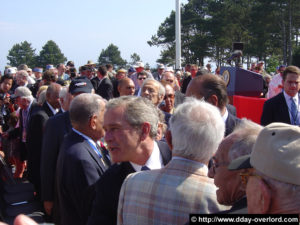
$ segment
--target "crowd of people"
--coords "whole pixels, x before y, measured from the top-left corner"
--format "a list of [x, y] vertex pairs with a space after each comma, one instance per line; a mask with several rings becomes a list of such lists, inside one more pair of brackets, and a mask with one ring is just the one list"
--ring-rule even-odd
[[[54, 66], [49, 64], [45, 69], [37, 67], [32, 70], [24, 63], [17, 68], [7, 67], [0, 83], [1, 155], [12, 169], [13, 177], [21, 182], [28, 179], [35, 187], [35, 199], [42, 204], [46, 221], [61, 225], [74, 224], [82, 225], [111, 224], [188, 224], [190, 213], [210, 214], [269, 213], [299, 214], [300, 182], [299, 176], [300, 152], [298, 146], [300, 138], [300, 109], [299, 104], [300, 78], [300, 69], [295, 66], [282, 66], [278, 68], [279, 73], [270, 81], [268, 95], [270, 99], [265, 102], [260, 125], [246, 119], [237, 119], [235, 107], [229, 103], [226, 84], [218, 73], [212, 74], [210, 63], [205, 68], [192, 64], [186, 65], [184, 71], [176, 71], [159, 63], [157, 71], [152, 72], [144, 68], [144, 64], [140, 62], [127, 70], [121, 68], [115, 72], [112, 65], [97, 65], [89, 60], [86, 65], [80, 67], [78, 74], [72, 61]], [[30, 219], [22, 216], [16, 221], [21, 224], [23, 219], [27, 224]], [[255, 72], [264, 74], [260, 62]]]

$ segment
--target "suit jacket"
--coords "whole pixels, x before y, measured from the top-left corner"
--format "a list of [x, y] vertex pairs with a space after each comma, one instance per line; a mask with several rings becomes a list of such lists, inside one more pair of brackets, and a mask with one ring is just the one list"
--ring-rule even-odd
[[145, 225], [150, 224], [184, 224], [189, 218], [189, 213], [196, 213], [205, 214], [214, 213], [227, 208], [221, 205], [217, 202], [216, 189], [212, 179], [207, 177], [207, 170], [202, 167], [198, 162], [182, 159], [172, 159], [166, 167], [159, 170], [155, 170], [130, 174], [125, 180], [122, 186], [119, 199], [118, 216], [118, 224], [138, 225], [141, 224]]
[[225, 136], [228, 136], [231, 132], [232, 134], [232, 132], [237, 124], [241, 122], [241, 120], [235, 116], [233, 115], [229, 112], [228, 113], [228, 117], [226, 121], [225, 122]]
[[96, 94], [97, 94], [106, 99], [107, 100], [111, 99], [112, 97], [113, 99], [113, 85], [111, 81], [108, 77], [104, 77], [101, 81], [97, 89], [96, 90]]
[[[96, 190], [96, 197], [93, 206], [92, 213], [88, 221], [88, 225], [93, 225], [102, 224], [109, 225], [117, 223], [117, 212], [119, 195], [122, 184], [128, 174], [136, 172], [129, 162], [123, 162], [119, 164], [115, 164], [108, 169], [102, 177], [97, 183]], [[161, 153], [164, 166], [170, 161], [171, 157], [171, 152], [167, 144], [163, 142], [157, 142], [159, 149]]]
[[95, 90], [97, 90], [101, 80], [100, 80], [98, 76], [95, 77], [90, 80]]
[[40, 194], [40, 166], [42, 146], [43, 137], [45, 125], [47, 121], [50, 117], [54, 115], [46, 102], [40, 108], [33, 113], [30, 118], [28, 123], [27, 132], [27, 136], [26, 143], [28, 151], [27, 169], [28, 173], [28, 180], [32, 182], [35, 186], [37, 192]]
[[[20, 149], [20, 156], [21, 160], [27, 160], [28, 155], [27, 154], [27, 149], [26, 144], [22, 142], [23, 128], [23, 115], [22, 117], [23, 111], [24, 110], [20, 109], [19, 116], [19, 127], [14, 129], [13, 130], [9, 132], [9, 138], [13, 138], [12, 139], [16, 138], [20, 138], [21, 142]], [[29, 111], [27, 115], [27, 127], [31, 116], [33, 115], [35, 111], [40, 109], [40, 106], [34, 99], [29, 109]], [[28, 131], [27, 129], [26, 132], [28, 135]], [[28, 127], [26, 128], [28, 129]]]
[[261, 125], [265, 126], [273, 122], [280, 122], [284, 123], [291, 124], [288, 107], [283, 93], [281, 93], [271, 98], [264, 103], [263, 110], [261, 118]]
[[59, 206], [61, 215], [61, 224], [84, 225], [86, 224], [88, 217], [91, 211], [92, 202], [95, 196], [95, 183], [102, 175], [109, 165], [106, 165], [103, 160], [97, 154], [89, 142], [85, 138], [73, 131], [71, 131], [65, 138], [58, 157], [57, 166], [57, 185]]
[[68, 111], [61, 114], [56, 115], [48, 120], [46, 124], [42, 146], [41, 161], [41, 167], [40, 171], [41, 177], [41, 197], [43, 201], [54, 201], [55, 174], [57, 161], [59, 150], [63, 141], [64, 137], [72, 128], [69, 116], [69, 112]]

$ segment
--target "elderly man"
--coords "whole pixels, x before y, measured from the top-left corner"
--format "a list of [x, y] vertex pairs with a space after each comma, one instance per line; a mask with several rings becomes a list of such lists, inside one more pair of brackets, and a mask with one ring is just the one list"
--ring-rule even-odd
[[300, 214], [300, 207], [298, 199], [300, 198], [300, 181], [299, 177], [300, 169], [300, 153], [299, 149], [300, 143], [300, 128], [297, 126], [293, 126], [282, 123], [272, 123], [264, 128], [259, 134], [251, 154], [240, 158], [233, 161], [229, 167], [229, 169], [242, 169], [254, 167], [251, 172], [241, 174], [241, 177], [245, 183], [247, 183], [246, 191], [247, 197], [248, 213], [253, 214]]
[[22, 70], [21, 70], [16, 73], [16, 81], [17, 87], [21, 87], [20, 86], [29, 88], [32, 92], [33, 84], [29, 84], [28, 81], [29, 76], [27, 72], [28, 71]]
[[200, 100], [206, 101], [218, 107], [221, 113], [223, 119], [225, 123], [225, 136], [231, 133], [236, 125], [241, 121], [231, 113], [227, 108], [228, 98], [226, 86], [224, 80], [217, 76], [214, 76], [210, 74], [204, 74], [203, 76], [198, 76], [191, 80], [186, 92], [186, 96], [193, 96]]
[[241, 156], [250, 154], [254, 145], [258, 135], [262, 128], [261, 126], [252, 122], [248, 120], [243, 119], [240, 124], [237, 125], [233, 132], [224, 139], [219, 146], [218, 150], [213, 158], [212, 166], [209, 171], [209, 177], [214, 178], [214, 182], [218, 189], [216, 193], [218, 202], [223, 205], [233, 206], [230, 210], [221, 213], [247, 213], [247, 203], [245, 187], [242, 183], [239, 175], [241, 171], [229, 171], [227, 168], [231, 161]]
[[91, 210], [92, 202], [95, 196], [95, 182], [101, 177], [104, 172], [110, 165], [106, 155], [107, 153], [97, 143], [105, 134], [103, 127], [103, 119], [105, 107], [105, 102], [101, 97], [95, 94], [81, 94], [74, 98], [70, 106], [70, 118], [72, 125], [72, 130], [65, 138], [58, 157], [57, 168], [57, 185], [59, 206], [61, 214], [61, 224], [85, 225]]
[[165, 87], [165, 95], [163, 104], [160, 105], [160, 109], [165, 112], [172, 114], [173, 114], [174, 110], [175, 96], [175, 92], [173, 88], [168, 84], [166, 84]]
[[[168, 165], [163, 169], [132, 174], [129, 175], [124, 182], [120, 193], [118, 211], [118, 224], [128, 224], [132, 225], [137, 224], [184, 224], [189, 218], [189, 214], [193, 212], [201, 213], [205, 214], [218, 212], [216, 211], [226, 208], [219, 205], [216, 198], [216, 188], [212, 180], [207, 177], [208, 170], [207, 165], [209, 160], [216, 151], [218, 146], [222, 139], [225, 127], [218, 109], [210, 104], [193, 99], [188, 99], [190, 100], [180, 105], [173, 115], [170, 121], [170, 130], [171, 134], [167, 140], [172, 147], [172, 159]], [[189, 141], [191, 137], [194, 137], [193, 142]]]
[[177, 80], [173, 72], [169, 71], [165, 72], [164, 71], [161, 81], [164, 84], [168, 84], [172, 86], [175, 91], [179, 91], [180, 89], [179, 85], [178, 84]]
[[118, 86], [117, 88], [120, 95], [120, 96], [133, 95], [134, 95], [135, 91], [135, 86], [133, 82], [130, 78], [125, 77], [125, 78], [122, 79], [118, 81]]
[[155, 106], [157, 106], [163, 101], [165, 94], [165, 89], [161, 83], [151, 78], [149, 78], [145, 80], [141, 88], [141, 96], [146, 98], [150, 100]]
[[153, 73], [153, 78], [158, 81], [160, 81], [162, 79], [162, 75], [165, 69], [165, 68], [164, 64], [159, 64], [157, 68], [157, 71]]
[[59, 101], [59, 94], [61, 87], [59, 84], [53, 83], [47, 88], [46, 95], [46, 100], [42, 107], [35, 111], [29, 119], [27, 130], [27, 135], [26, 140], [28, 152], [27, 168], [28, 176], [28, 180], [32, 182], [36, 189], [39, 198], [40, 197], [41, 189], [40, 166], [41, 156], [43, 137], [45, 126], [48, 119], [56, 114], [60, 106]]
[[168, 163], [171, 157], [171, 153], [166, 143], [155, 141], [158, 130], [159, 117], [157, 109], [148, 99], [130, 96], [123, 96], [109, 101], [106, 106], [106, 111], [104, 117], [105, 140], [108, 146], [111, 158], [115, 164], [109, 169], [106, 172], [97, 184], [97, 195], [94, 204], [92, 214], [89, 220], [88, 224], [104, 224], [108, 225], [117, 223], [117, 216], [118, 198], [122, 183], [128, 174], [147, 169], [159, 169]]
[[28, 122], [29, 121], [31, 116], [39, 106], [33, 97], [30, 90], [26, 87], [18, 87], [15, 91], [13, 96], [11, 97], [16, 99], [15, 101], [18, 106], [20, 107], [19, 116], [19, 127], [16, 128], [8, 133], [10, 139], [11, 138], [19, 137], [21, 141], [20, 148], [20, 155], [21, 163], [17, 165], [16, 171], [17, 175], [15, 173], [15, 177], [22, 177], [25, 168], [25, 164], [24, 162], [27, 158], [28, 157], [26, 143], [27, 132]]
[[295, 66], [289, 66], [283, 71], [282, 81], [283, 89], [284, 91], [272, 98], [268, 100], [264, 103], [263, 110], [261, 118], [261, 124], [265, 126], [273, 122], [279, 122], [286, 123], [294, 125], [300, 125], [300, 109], [299, 105], [300, 99], [299, 100], [300, 82], [300, 69]]
[[[150, 78], [149, 78], [145, 80], [141, 88], [141, 96], [150, 100], [155, 106], [159, 107], [159, 106], [162, 102], [165, 96], [165, 89], [163, 85], [158, 81], [154, 79]], [[167, 125], [168, 125], [171, 114], [167, 112], [163, 111], [163, 112], [165, 116], [165, 121]]]

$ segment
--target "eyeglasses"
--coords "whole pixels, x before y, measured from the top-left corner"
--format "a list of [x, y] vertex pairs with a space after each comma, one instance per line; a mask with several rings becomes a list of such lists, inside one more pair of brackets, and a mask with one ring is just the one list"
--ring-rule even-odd
[[174, 99], [175, 95], [173, 94], [167, 94], [169, 95], [165, 95], [164, 100], [168, 99], [166, 98]]
[[141, 78], [138, 78], [138, 80], [145, 80], [147, 78], [143, 77], [139, 77]]
[[245, 173], [241, 173], [239, 174], [241, 178], [243, 184], [246, 185], [248, 183], [249, 177], [254, 176], [260, 179], [262, 179], [262, 177], [256, 174], [254, 174], [251, 172], [243, 172]]
[[164, 81], [172, 83], [175, 81], [173, 80], [167, 79]]
[[226, 167], [230, 164], [228, 163], [223, 162], [221, 163], [217, 162], [215, 157], [212, 157], [210, 161], [211, 168], [214, 174], [216, 173], [216, 169], [219, 167], [224, 166], [222, 167]]

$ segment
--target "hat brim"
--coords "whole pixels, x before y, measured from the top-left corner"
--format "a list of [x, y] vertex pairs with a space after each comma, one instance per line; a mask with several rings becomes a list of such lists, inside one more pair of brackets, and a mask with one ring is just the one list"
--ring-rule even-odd
[[250, 155], [246, 155], [241, 157], [240, 157], [234, 160], [229, 164], [228, 169], [229, 170], [236, 170], [252, 168], [251, 164], [250, 163]]

